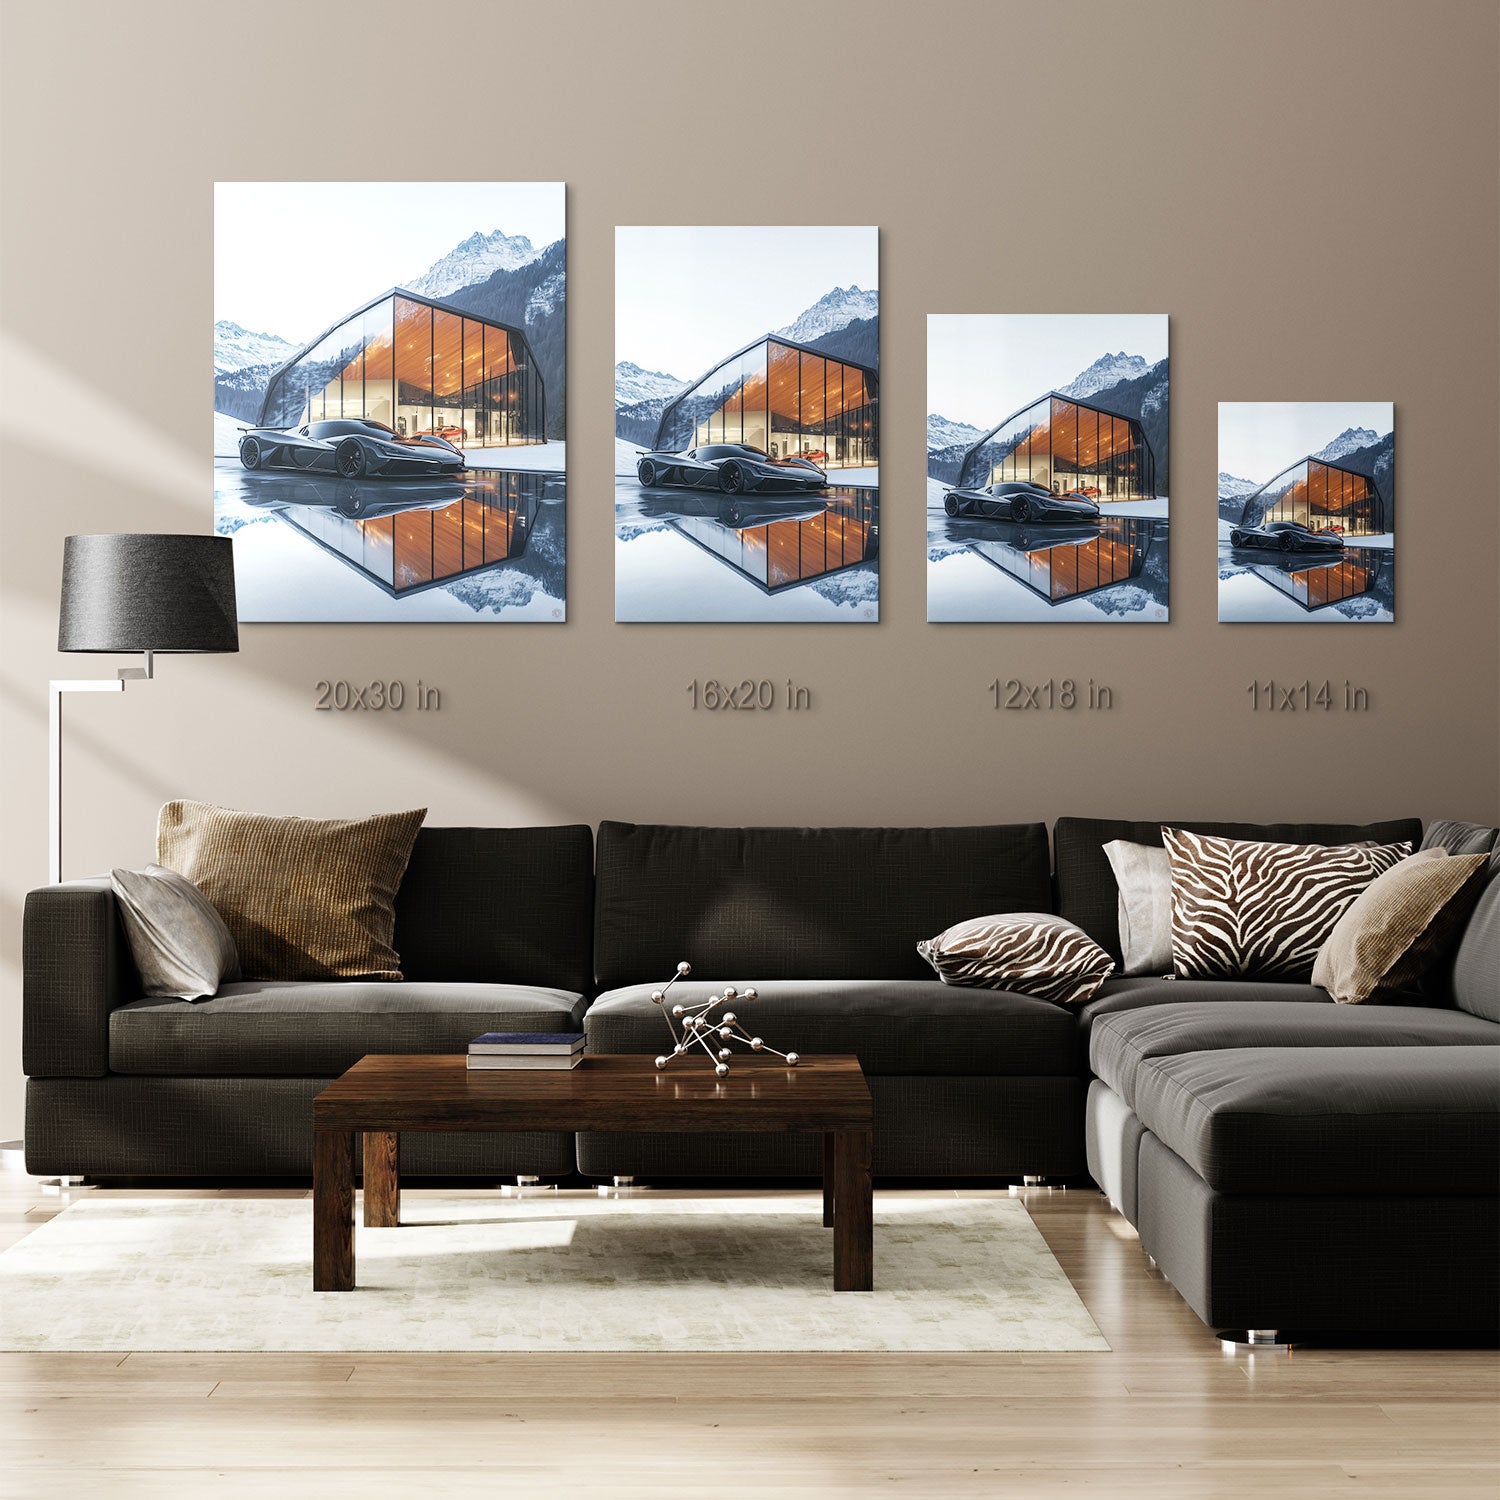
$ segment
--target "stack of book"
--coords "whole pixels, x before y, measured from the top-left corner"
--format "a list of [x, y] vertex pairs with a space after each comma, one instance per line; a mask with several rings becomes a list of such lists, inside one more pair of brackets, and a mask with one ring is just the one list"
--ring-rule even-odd
[[576, 1066], [582, 1059], [585, 1040], [583, 1033], [487, 1033], [476, 1038], [469, 1044], [467, 1062], [468, 1068], [503, 1069], [563, 1070]]

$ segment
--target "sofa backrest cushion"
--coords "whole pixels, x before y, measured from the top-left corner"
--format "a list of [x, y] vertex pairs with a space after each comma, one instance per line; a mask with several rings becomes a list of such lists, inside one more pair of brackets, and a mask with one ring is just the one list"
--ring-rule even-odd
[[1408, 841], [1415, 850], [1423, 835], [1420, 819], [1393, 820], [1364, 825], [1308, 823], [1255, 824], [1164, 819], [1147, 821], [1073, 818], [1061, 818], [1054, 829], [1058, 913], [1082, 928], [1119, 962], [1122, 958], [1118, 920], [1119, 889], [1103, 845], [1117, 839], [1139, 844], [1162, 846], [1161, 824], [1198, 834], [1242, 840], [1329, 845], [1367, 841], [1384, 844]]
[[598, 832], [595, 964], [600, 989], [668, 979], [683, 958], [705, 979], [753, 981], [776, 979], [931, 979], [931, 972], [915, 944], [970, 916], [1050, 908], [1047, 837], [1044, 824], [924, 828], [725, 828], [604, 822]]
[[1454, 955], [1448, 985], [1454, 1004], [1471, 1014], [1500, 1024], [1500, 849], [1490, 858], [1490, 878], [1463, 932]]
[[593, 837], [588, 825], [525, 828], [422, 828], [397, 896], [394, 943], [407, 980], [527, 984], [590, 994], [592, 981]]
[[1497, 830], [1493, 827], [1456, 820], [1436, 820], [1428, 825], [1420, 846], [1424, 850], [1435, 848], [1445, 849], [1449, 854], [1460, 855], [1491, 852], [1497, 845]]

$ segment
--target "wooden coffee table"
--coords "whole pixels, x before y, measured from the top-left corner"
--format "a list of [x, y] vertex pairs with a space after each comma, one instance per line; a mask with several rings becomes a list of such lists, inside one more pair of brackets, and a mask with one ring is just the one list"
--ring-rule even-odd
[[356, 1138], [363, 1134], [364, 1222], [369, 1228], [399, 1225], [399, 1136], [406, 1131], [452, 1132], [559, 1131], [818, 1133], [823, 1136], [823, 1224], [832, 1228], [835, 1291], [872, 1291], [872, 1097], [854, 1056], [805, 1056], [794, 1069], [767, 1057], [736, 1058], [726, 1079], [688, 1062], [660, 1072], [647, 1055], [588, 1055], [570, 1071], [468, 1069], [464, 1055], [370, 1055], [318, 1094], [313, 1101], [314, 1290], [345, 1291], [355, 1286], [353, 1206]]

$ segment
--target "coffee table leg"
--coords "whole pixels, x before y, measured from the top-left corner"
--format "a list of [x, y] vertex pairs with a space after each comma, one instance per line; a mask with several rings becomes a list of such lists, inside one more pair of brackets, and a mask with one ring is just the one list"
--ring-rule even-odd
[[835, 1150], [835, 1136], [833, 1132], [824, 1132], [822, 1138], [822, 1184], [823, 1206], [823, 1227], [832, 1227], [834, 1220]]
[[354, 1133], [343, 1129], [314, 1131], [313, 1184], [313, 1282], [315, 1291], [341, 1291], [353, 1289], [355, 1280], [353, 1209], [354, 1189]]
[[864, 1130], [836, 1132], [834, 1148], [834, 1291], [873, 1291], [873, 1203], [871, 1170], [872, 1152], [872, 1132]]
[[399, 1133], [395, 1132], [367, 1132], [363, 1136], [364, 1224], [368, 1227], [398, 1227], [400, 1219]]

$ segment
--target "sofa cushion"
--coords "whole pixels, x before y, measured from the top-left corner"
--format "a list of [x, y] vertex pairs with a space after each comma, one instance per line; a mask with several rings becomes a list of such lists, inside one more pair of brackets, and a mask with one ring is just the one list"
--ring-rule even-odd
[[549, 827], [425, 827], [419, 832], [395, 902], [395, 942], [407, 980], [472, 982], [552, 987], [583, 993], [592, 989], [593, 879], [593, 831], [587, 824]]
[[764, 979], [840, 979], [853, 975], [917, 981], [931, 977], [915, 945], [955, 922], [985, 913], [1049, 910], [1051, 896], [1045, 825], [932, 828], [726, 828], [604, 823], [597, 842], [596, 973], [600, 989], [667, 980], [680, 959], [691, 961], [696, 972]]
[[1491, 852], [1496, 846], [1498, 831], [1490, 826], [1454, 820], [1438, 820], [1428, 825], [1419, 847], [1424, 850], [1439, 848], [1456, 855]]
[[[757, 988], [759, 998], [733, 1007], [745, 1027], [778, 1049], [805, 1054], [854, 1053], [867, 1073], [881, 1075], [1076, 1075], [1077, 1047], [1073, 1015], [1047, 1001], [999, 990], [952, 987], [936, 981], [862, 980], [700, 980], [696, 975], [670, 992], [671, 1001], [703, 998], [730, 983]], [[590, 1052], [659, 1054], [668, 1050], [671, 1038], [660, 1006], [650, 1000], [652, 985], [632, 985], [604, 993], [590, 1006], [584, 1025]]]
[[1494, 1023], [1500, 1022], [1500, 853], [1491, 856], [1491, 875], [1458, 942], [1443, 989], [1450, 993], [1454, 1004], [1467, 1013]]
[[1244, 840], [1331, 845], [1368, 841], [1378, 844], [1410, 842], [1414, 849], [1423, 835], [1420, 819], [1402, 819], [1363, 825], [1308, 823], [1266, 824], [1210, 822], [1176, 819], [1140, 821], [1105, 819], [1059, 818], [1054, 830], [1058, 912], [1081, 927], [1118, 960], [1122, 958], [1118, 922], [1118, 887], [1103, 846], [1113, 840], [1161, 846], [1163, 824], [1194, 833]]
[[1144, 1127], [1220, 1192], [1290, 1195], [1379, 1193], [1387, 1195], [1493, 1194], [1500, 1169], [1500, 1057], [1493, 1046], [1256, 1047], [1194, 1052], [1148, 1059], [1136, 1069], [1134, 1109]]
[[1331, 996], [1311, 984], [1295, 984], [1266, 980], [1180, 980], [1157, 977], [1116, 977], [1106, 981], [1097, 996], [1077, 1011], [1085, 1061], [1092, 1027], [1104, 1016], [1129, 1011], [1186, 1004], [1219, 1004], [1227, 1002], [1286, 1002], [1316, 1005], [1332, 1005]]
[[496, 983], [355, 982], [243, 982], [224, 985], [213, 999], [196, 1003], [151, 998], [115, 1008], [109, 1019], [109, 1062], [112, 1073], [187, 1076], [337, 1076], [366, 1054], [462, 1052], [473, 1038], [487, 1031], [551, 1031], [580, 1028], [585, 1003], [579, 993]]
[[1134, 1010], [1101, 1017], [1090, 1033], [1089, 1054], [1091, 1070], [1133, 1108], [1137, 1070], [1150, 1058], [1229, 1048], [1500, 1046], [1500, 1028], [1457, 1010], [1417, 1007], [1316, 1005], [1274, 1000], [1184, 1003]]

